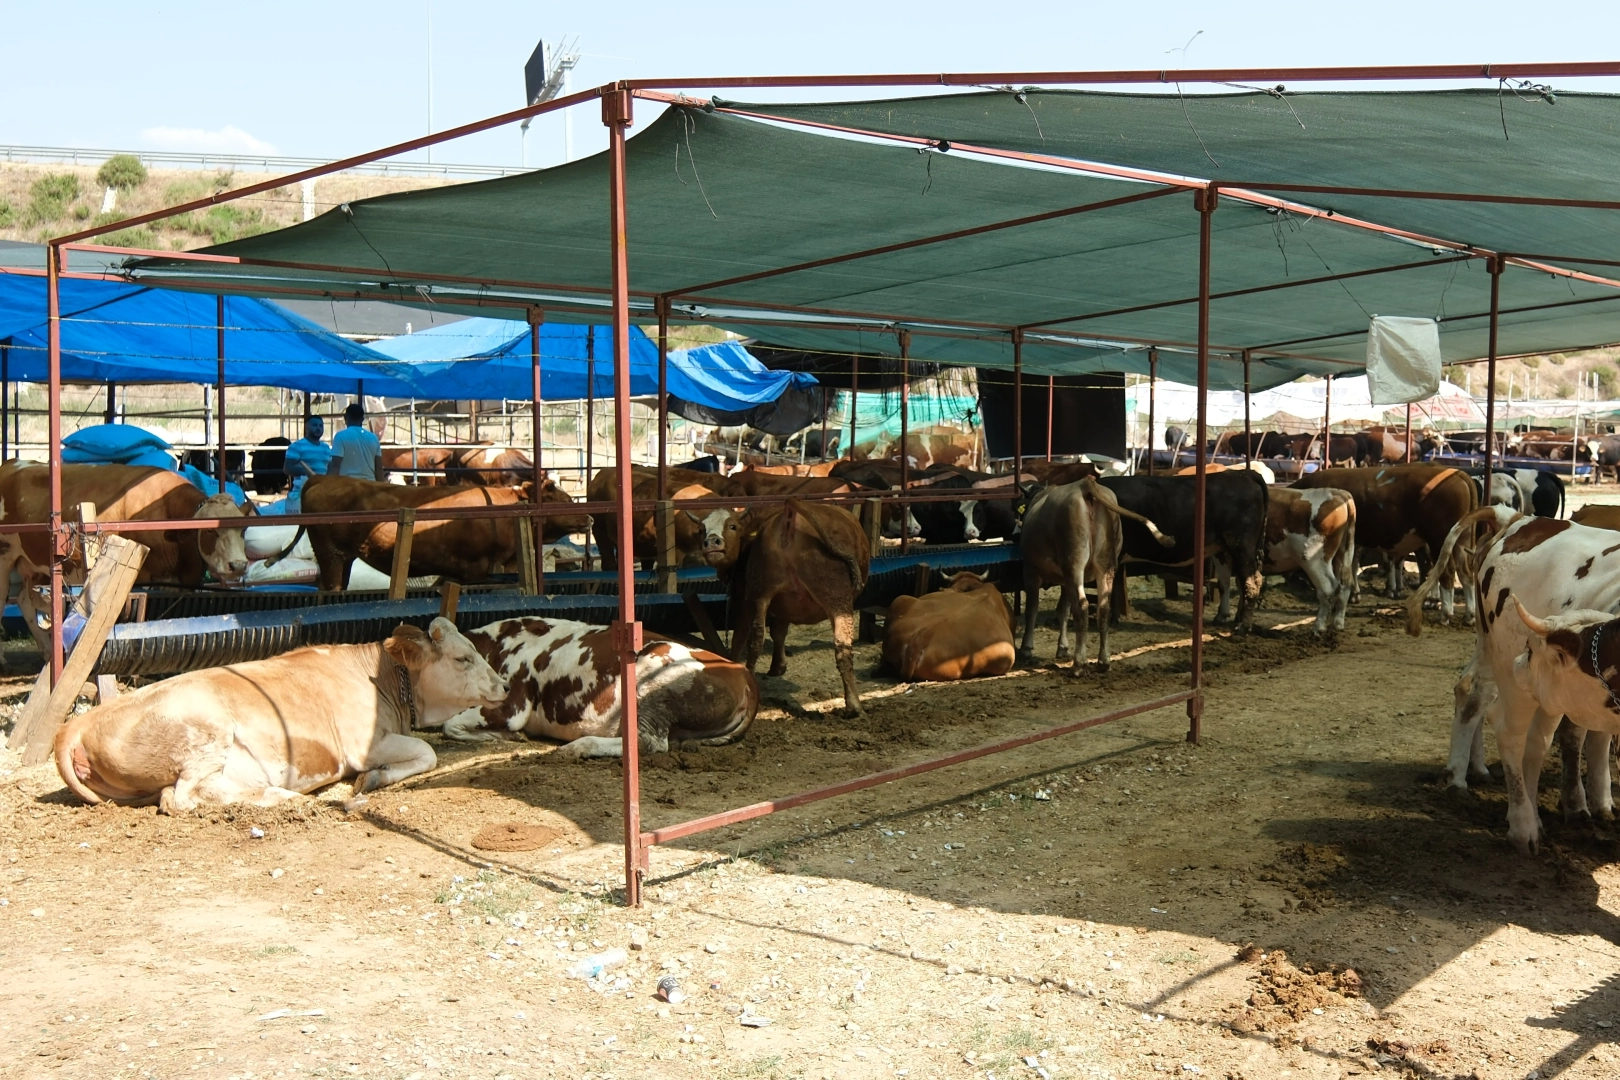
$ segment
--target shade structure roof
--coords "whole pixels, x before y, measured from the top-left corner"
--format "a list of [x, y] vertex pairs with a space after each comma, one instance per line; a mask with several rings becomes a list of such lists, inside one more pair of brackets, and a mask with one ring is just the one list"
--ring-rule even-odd
[[[85, 382], [169, 382], [214, 383], [217, 377], [217, 309], [214, 297], [119, 282], [71, 278], [61, 281], [62, 372], [65, 380]], [[275, 304], [234, 295], [225, 302], [226, 381], [233, 385], [262, 385], [328, 392], [376, 394], [410, 396], [409, 371], [364, 347], [329, 332]], [[45, 277], [31, 274], [0, 272], [0, 344], [6, 351], [6, 378], [19, 381], [45, 381], [48, 376], [48, 328]]]
[[[760, 105], [678, 100], [628, 142], [627, 159], [629, 262], [634, 315], [645, 321], [662, 295], [677, 317], [723, 323], [783, 347], [894, 355], [906, 330], [914, 358], [1010, 368], [1013, 330], [1022, 331], [1024, 368], [1033, 375], [1148, 370], [1148, 346], [1158, 347], [1160, 376], [1194, 382], [1199, 219], [1189, 187], [1228, 183], [1212, 223], [1211, 387], [1241, 389], [1244, 365], [1229, 361], [1247, 350], [1254, 390], [1308, 375], [1359, 371], [1372, 314], [1436, 317], [1448, 361], [1485, 355], [1491, 279], [1483, 254], [1513, 255], [1501, 280], [1500, 354], [1569, 349], [1620, 341], [1620, 290], [1608, 276], [1620, 234], [1620, 97], [1505, 89], [1488, 92], [1117, 94], [1028, 89], [840, 104]], [[464, 310], [544, 308], [547, 320], [586, 319], [609, 304], [606, 155], [537, 173], [356, 201], [304, 224], [210, 249], [239, 263], [145, 260], [128, 271], [138, 280], [275, 295], [280, 291], [437, 304]], [[1503, 201], [1527, 196], [1581, 204], [1548, 206]]]
[[[410, 365], [412, 382], [424, 397], [494, 399], [529, 399], [533, 393], [530, 327], [524, 322], [478, 317], [458, 321], [373, 343], [377, 352]], [[815, 385], [813, 375], [769, 370], [735, 342], [669, 352], [666, 385], [671, 396], [721, 412], [740, 412], [775, 400], [790, 388]], [[541, 393], [544, 400], [576, 400], [585, 398], [590, 384], [596, 397], [613, 397], [613, 332], [610, 326], [546, 322], [540, 328]], [[630, 348], [632, 396], [650, 396], [658, 393], [658, 348], [639, 327], [632, 326]]]

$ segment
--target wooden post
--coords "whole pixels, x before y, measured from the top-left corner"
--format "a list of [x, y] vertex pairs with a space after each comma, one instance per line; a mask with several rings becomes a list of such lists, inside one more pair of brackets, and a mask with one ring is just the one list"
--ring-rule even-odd
[[441, 599], [439, 616], [454, 621], [456, 617], [459, 602], [460, 584], [453, 582], [446, 582], [441, 587]]
[[[82, 561], [87, 578], [98, 560], [104, 544], [100, 537], [93, 539], [89, 534], [82, 534]], [[96, 522], [96, 505], [91, 502], [81, 502], [78, 507], [80, 524], [87, 524]]]
[[521, 593], [529, 596], [539, 595], [539, 581], [540, 549], [536, 542], [535, 519], [525, 516], [517, 519], [518, 535], [518, 568]]
[[57, 732], [102, 653], [103, 646], [124, 605], [149, 548], [117, 535], [106, 537], [103, 558], [98, 562], [96, 570], [87, 575], [86, 584], [74, 609], [82, 614], [89, 607], [86, 624], [53, 689], [46, 689], [48, 673], [43, 671], [19, 718], [11, 738], [12, 747], [24, 746], [23, 764], [38, 764], [48, 759]]
[[861, 519], [866, 532], [870, 551], [873, 556], [880, 554], [882, 549], [882, 500], [877, 498], [868, 498], [861, 501]]
[[415, 510], [407, 507], [399, 509], [388, 596], [389, 600], [400, 600], [405, 598], [414, 530]]
[[657, 558], [657, 592], [671, 594], [678, 592], [677, 574], [680, 558], [675, 539], [675, 516], [677, 511], [673, 501], [663, 500], [656, 503], [654, 510]]

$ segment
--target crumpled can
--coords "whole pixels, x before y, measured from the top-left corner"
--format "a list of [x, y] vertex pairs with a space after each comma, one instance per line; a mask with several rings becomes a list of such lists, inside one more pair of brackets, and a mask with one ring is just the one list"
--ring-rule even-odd
[[656, 993], [658, 998], [672, 1005], [678, 1004], [686, 999], [686, 995], [675, 975], [666, 975], [659, 980]]

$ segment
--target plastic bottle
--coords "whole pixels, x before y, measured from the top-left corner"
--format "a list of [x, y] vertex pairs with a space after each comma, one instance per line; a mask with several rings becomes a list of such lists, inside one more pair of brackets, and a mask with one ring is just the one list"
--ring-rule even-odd
[[606, 972], [625, 966], [628, 961], [628, 955], [623, 948], [614, 948], [599, 954], [583, 958], [568, 969], [568, 976], [588, 980], [596, 978]]

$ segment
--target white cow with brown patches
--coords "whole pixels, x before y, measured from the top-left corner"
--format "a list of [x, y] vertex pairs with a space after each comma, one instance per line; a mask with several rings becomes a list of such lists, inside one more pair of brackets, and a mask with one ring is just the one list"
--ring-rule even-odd
[[[1478, 612], [1475, 653], [1458, 685], [1452, 747], [1452, 782], [1458, 785], [1473, 756], [1480, 711], [1490, 718], [1497, 738], [1509, 803], [1509, 837], [1522, 851], [1534, 850], [1541, 838], [1535, 791], [1543, 762], [1562, 715], [1601, 736], [1620, 731], [1620, 717], [1575, 708], [1552, 674], [1555, 657], [1544, 655], [1532, 679], [1521, 662], [1538, 638], [1546, 642], [1544, 650], [1569, 652], [1581, 629], [1620, 610], [1620, 538], [1610, 531], [1586, 527], [1563, 520], [1516, 515], [1504, 507], [1490, 507], [1459, 523], [1459, 531], [1478, 524], [1496, 532], [1483, 549], [1472, 577]], [[1588, 736], [1589, 771], [1584, 792], [1567, 759], [1562, 804], [1567, 816], [1594, 810], [1612, 815], [1607, 746]], [[1570, 680], [1579, 681], [1579, 657], [1561, 669]], [[1422, 602], [1422, 590], [1409, 602], [1414, 609]], [[1582, 615], [1576, 624], [1565, 625], [1572, 613]]]
[[[557, 753], [568, 758], [622, 755], [622, 717], [618, 658], [610, 628], [578, 622], [532, 618], [504, 620], [470, 632], [469, 637], [482, 656], [510, 683], [505, 701], [463, 711], [443, 724], [446, 738], [459, 741], [480, 741], [523, 734], [567, 742]], [[673, 741], [715, 746], [740, 739], [751, 725], [759, 706], [759, 690], [752, 674], [743, 666], [713, 653], [649, 634], [636, 663], [639, 745], [644, 753], [664, 752]]]
[[1303, 571], [1317, 592], [1320, 605], [1314, 631], [1318, 634], [1326, 633], [1331, 619], [1333, 630], [1344, 630], [1347, 605], [1354, 587], [1356, 507], [1351, 493], [1332, 488], [1301, 489], [1277, 488], [1269, 492], [1263, 566], [1265, 574], [1281, 574], [1296, 570]]
[[381, 644], [307, 647], [267, 660], [189, 672], [121, 696], [67, 722], [55, 740], [55, 762], [65, 783], [85, 802], [156, 803], [167, 814], [189, 810], [202, 803], [249, 803], [267, 807], [351, 777], [356, 795], [431, 769], [437, 760], [429, 744], [408, 734], [412, 726], [435, 727], [468, 706], [504, 700], [508, 688], [452, 623], [439, 617], [427, 632], [402, 624]]

